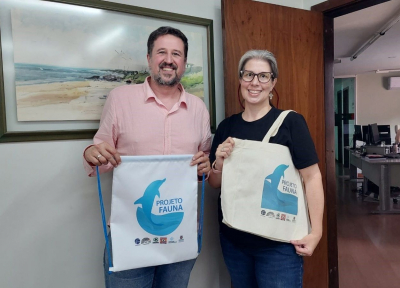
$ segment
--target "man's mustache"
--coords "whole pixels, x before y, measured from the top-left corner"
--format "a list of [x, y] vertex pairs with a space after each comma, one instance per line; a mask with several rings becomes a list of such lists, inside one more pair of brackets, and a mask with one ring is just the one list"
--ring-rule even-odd
[[172, 64], [169, 64], [165, 62], [164, 62], [160, 64], [159, 67], [160, 69], [167, 68], [171, 68], [175, 70], [177, 70], [178, 66], [177, 68], [177, 65], [170, 63]]

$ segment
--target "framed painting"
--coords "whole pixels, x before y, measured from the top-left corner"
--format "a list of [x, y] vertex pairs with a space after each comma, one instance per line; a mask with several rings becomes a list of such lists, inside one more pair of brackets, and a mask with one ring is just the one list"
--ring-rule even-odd
[[185, 74], [180, 80], [186, 91], [199, 97], [204, 101], [210, 113], [211, 129], [214, 133], [216, 127], [214, 86], [213, 25], [212, 20], [127, 5], [95, 0], [1, 0], [0, 8], [0, 142], [36, 141], [92, 138], [97, 130], [103, 106], [111, 90], [121, 85], [133, 85], [142, 83], [149, 74], [147, 60], [147, 39], [150, 33], [161, 26], [171, 26], [179, 29], [188, 37], [189, 47]]

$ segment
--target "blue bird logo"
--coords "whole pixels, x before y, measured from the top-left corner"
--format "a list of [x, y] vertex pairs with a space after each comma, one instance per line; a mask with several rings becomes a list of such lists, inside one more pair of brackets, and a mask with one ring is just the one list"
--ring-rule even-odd
[[261, 207], [267, 209], [275, 210], [281, 212], [297, 215], [298, 211], [298, 197], [294, 195], [286, 193], [281, 192], [278, 188], [281, 178], [284, 178], [284, 171], [290, 166], [282, 164], [276, 167], [273, 173], [269, 175], [265, 178], [264, 183], [262, 198]]
[[155, 197], [160, 198], [160, 194], [159, 189], [166, 179], [156, 180], [149, 184], [144, 192], [143, 196], [135, 201], [134, 204], [141, 204], [142, 207], [138, 207], [136, 212], [137, 220], [140, 226], [147, 232], [154, 235], [160, 236], [164, 236], [169, 234], [176, 230], [183, 220], [184, 212], [178, 212], [170, 213], [162, 215], [156, 215], [151, 212], [153, 207]]

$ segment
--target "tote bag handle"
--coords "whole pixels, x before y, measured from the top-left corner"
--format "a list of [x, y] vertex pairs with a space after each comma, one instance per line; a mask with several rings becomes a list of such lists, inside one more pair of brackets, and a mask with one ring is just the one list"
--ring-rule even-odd
[[270, 138], [276, 136], [277, 133], [286, 116], [291, 112], [294, 110], [286, 110], [282, 112], [281, 113], [275, 121], [267, 133], [262, 142], [269, 143]]

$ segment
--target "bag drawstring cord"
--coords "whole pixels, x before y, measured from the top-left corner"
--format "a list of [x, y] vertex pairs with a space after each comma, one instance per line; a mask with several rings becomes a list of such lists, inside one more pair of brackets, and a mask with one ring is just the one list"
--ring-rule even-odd
[[[111, 255], [108, 238], [107, 231], [107, 227], [105, 215], [103, 200], [101, 188], [100, 175], [98, 166], [96, 166], [97, 181], [99, 198], [101, 214], [102, 218], [103, 226], [103, 230], [105, 238], [107, 254], [108, 254], [108, 258], [109, 268], [111, 268], [113, 267]], [[113, 272], [109, 270], [107, 274], [111, 274]]]

